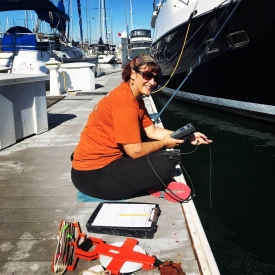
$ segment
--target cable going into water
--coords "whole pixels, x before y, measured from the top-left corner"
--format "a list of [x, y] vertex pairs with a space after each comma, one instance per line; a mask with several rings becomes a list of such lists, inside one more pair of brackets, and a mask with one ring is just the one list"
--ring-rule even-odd
[[212, 209], [212, 155], [211, 150], [211, 146], [209, 143], [209, 147], [210, 161], [210, 178], [209, 182], [210, 180], [209, 186], [210, 184], [209, 189], [210, 209]]
[[[164, 187], [165, 188], [164, 192], [174, 194], [172, 195], [180, 201], [177, 202], [182, 203], [186, 203], [193, 199], [195, 196], [195, 189], [192, 181], [189, 175], [186, 170], [182, 165], [180, 166], [185, 172], [190, 182], [191, 188], [193, 194], [186, 199], [183, 199], [178, 196], [170, 189], [169, 189], [168, 185], [165, 184], [161, 179], [155, 170], [151, 162], [150, 163], [149, 155], [151, 154], [148, 154], [147, 157], [148, 162], [154, 173], [157, 177], [161, 183]], [[192, 151], [187, 153], [179, 153], [182, 154], [190, 154], [194, 152], [198, 149], [198, 144], [196, 144], [196, 146], [195, 150]]]

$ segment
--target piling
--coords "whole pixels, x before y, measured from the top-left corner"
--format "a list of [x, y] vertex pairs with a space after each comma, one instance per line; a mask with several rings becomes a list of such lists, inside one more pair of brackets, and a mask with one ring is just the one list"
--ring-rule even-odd
[[129, 61], [128, 56], [128, 40], [127, 35], [125, 31], [123, 31], [121, 35], [121, 47], [122, 63], [122, 68], [124, 68]]

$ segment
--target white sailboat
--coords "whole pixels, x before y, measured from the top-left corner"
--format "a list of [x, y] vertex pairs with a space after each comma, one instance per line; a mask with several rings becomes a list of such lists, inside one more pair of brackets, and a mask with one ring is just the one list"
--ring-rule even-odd
[[50, 24], [52, 28], [58, 30], [59, 32], [49, 34], [45, 33], [39, 32], [40, 23], [38, 23], [33, 33], [27, 27], [18, 26], [12, 27], [6, 30], [2, 38], [0, 56], [0, 62], [1, 70], [13, 73], [29, 73], [33, 74], [42, 73], [48, 73], [45, 63], [52, 58], [62, 62], [68, 62], [81, 61], [85, 60], [84, 54], [81, 49], [70, 44], [65, 38], [65, 29], [66, 23], [69, 19], [69, 16], [65, 13], [65, 9], [63, 4], [63, 0], [59, 0], [57, 7], [50, 1], [46, 0], [34, 1], [36, 0], [25, 1], [16, 3], [10, 1], [0, 0], [0, 11], [27, 10], [35, 10], [38, 17], [38, 22], [44, 21]]
[[104, 32], [105, 34], [105, 39], [108, 40], [107, 28], [106, 15], [106, 5], [105, 0], [99, 0], [99, 8], [100, 28], [100, 37], [98, 43], [99, 44], [92, 44], [91, 46], [93, 51], [97, 54], [98, 58], [98, 63], [115, 63], [116, 60], [115, 51], [116, 46], [109, 43], [104, 43], [103, 36]]

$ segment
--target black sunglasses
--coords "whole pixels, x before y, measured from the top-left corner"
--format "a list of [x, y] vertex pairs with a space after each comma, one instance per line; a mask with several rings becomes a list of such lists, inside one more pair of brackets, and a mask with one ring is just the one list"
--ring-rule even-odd
[[140, 71], [135, 67], [134, 66], [133, 70], [141, 75], [144, 80], [150, 80], [154, 78], [154, 81], [158, 84], [162, 83], [161, 82], [161, 75], [155, 75], [151, 72], [147, 71]]

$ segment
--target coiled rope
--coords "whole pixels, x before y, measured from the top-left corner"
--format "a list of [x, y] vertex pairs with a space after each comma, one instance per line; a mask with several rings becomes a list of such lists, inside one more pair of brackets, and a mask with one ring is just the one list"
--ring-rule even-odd
[[73, 256], [73, 252], [74, 248], [71, 242], [75, 237], [72, 223], [64, 221], [62, 221], [61, 228], [58, 237], [57, 236], [58, 241], [53, 261], [53, 269], [55, 273], [59, 272], [59, 275], [61, 275], [65, 273], [67, 266], [71, 264], [72, 262]]

